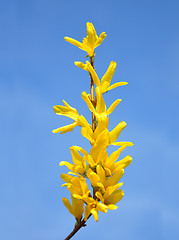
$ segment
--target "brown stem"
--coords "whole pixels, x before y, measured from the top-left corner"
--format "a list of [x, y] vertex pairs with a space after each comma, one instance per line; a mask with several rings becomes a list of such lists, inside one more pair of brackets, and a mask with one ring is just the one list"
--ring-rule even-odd
[[[91, 74], [90, 73], [91, 84], [90, 82], [91, 90], [91, 101], [94, 107], [96, 107], [96, 103], [94, 95], [94, 82]], [[93, 112], [92, 115], [92, 127], [93, 133], [96, 128], [96, 118]], [[91, 57], [90, 58], [90, 62], [94, 70], [94, 61], [95, 55]], [[93, 187], [93, 197], [96, 201], [97, 198], [95, 194], [96, 192], [96, 191]]]
[[[91, 74], [90, 75], [91, 82], [90, 83], [91, 95], [91, 99], [90, 99], [94, 107], [95, 107], [95, 103], [94, 90], [94, 82]], [[96, 122], [95, 124], [96, 120], [94, 113], [92, 113], [92, 127], [93, 133], [96, 127]], [[94, 56], [90, 57], [90, 62], [93, 68], [94, 68]]]
[[[79, 224], [75, 226], [73, 230], [64, 240], [68, 240], [72, 238], [81, 227], [85, 227], [87, 225], [85, 223], [87, 222], [83, 219]], [[91, 216], [91, 213], [88, 218], [88, 220]]]

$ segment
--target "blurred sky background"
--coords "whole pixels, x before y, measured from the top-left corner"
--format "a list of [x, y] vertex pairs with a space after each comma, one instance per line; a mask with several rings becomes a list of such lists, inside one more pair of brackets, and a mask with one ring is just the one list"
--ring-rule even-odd
[[72, 121], [53, 112], [53, 105], [62, 104], [63, 99], [76, 108], [90, 120], [90, 115], [86, 106], [81, 97], [81, 91], [89, 91], [89, 78], [87, 72], [74, 66], [74, 61], [85, 61], [86, 53], [71, 44], [64, 41], [64, 36], [69, 36], [81, 41], [86, 35], [86, 22], [93, 22], [98, 35], [105, 30], [107, 37], [96, 50], [95, 67], [100, 79], [108, 68], [110, 61], [116, 61], [118, 65], [112, 83], [119, 81], [127, 81], [129, 85], [107, 92], [105, 99], [108, 107], [117, 97], [123, 99], [111, 116], [109, 128], [113, 128], [122, 120], [126, 121], [128, 125], [120, 136], [119, 141], [133, 141], [135, 145], [124, 151], [124, 156], [130, 154], [133, 158], [133, 162], [126, 170], [123, 178], [125, 195], [116, 211], [110, 211], [106, 214], [99, 214], [99, 222], [95, 223], [92, 217], [87, 223], [88, 227], [82, 228], [72, 239], [90, 239], [159, 240], [179, 239], [179, 193], [178, 189], [179, 161], [179, 133], [178, 129], [179, 115], [179, 1], [170, 0], [133, 0], [89, 1], [33, 0], [29, 1], [17, 0], [0, 0], [0, 107], [1, 111], [0, 126], [0, 240], [57, 240], [64, 239], [73, 228], [75, 222], [73, 217], [63, 205], [61, 198], [69, 196], [67, 188], [61, 188], [62, 181], [59, 174], [68, 172], [66, 167], [59, 167], [59, 162], [63, 160], [71, 161], [70, 146], [77, 145], [89, 150], [90, 148], [88, 141], [80, 135], [80, 128], [76, 128], [73, 132], [62, 135], [52, 133], [51, 130], [72, 122]]

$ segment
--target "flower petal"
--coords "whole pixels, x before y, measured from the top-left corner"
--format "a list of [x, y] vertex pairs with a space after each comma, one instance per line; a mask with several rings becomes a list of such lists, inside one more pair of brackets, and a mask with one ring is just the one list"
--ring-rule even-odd
[[84, 205], [83, 201], [75, 198], [71, 195], [72, 203], [73, 210], [73, 214], [78, 221], [80, 221], [80, 220], [82, 217], [84, 210]]
[[87, 159], [87, 161], [91, 168], [93, 168], [97, 165], [96, 164], [93, 159], [91, 155], [88, 155], [86, 161]]
[[86, 222], [90, 214], [90, 210], [88, 205], [86, 205], [85, 208], [85, 217], [84, 219]]
[[59, 115], [63, 115], [72, 119], [76, 121], [78, 120], [78, 118], [79, 114], [78, 114], [77, 110], [69, 105], [63, 100], [63, 101], [65, 105], [66, 106], [59, 105], [55, 105], [53, 108], [55, 113]]
[[115, 142], [110, 145], [121, 146], [127, 145], [125, 146], [129, 147], [127, 146], [131, 146], [135, 145], [131, 142]]
[[122, 169], [118, 169], [111, 177], [107, 179], [105, 186], [113, 186], [117, 184], [118, 182], [122, 177], [124, 173], [124, 170]]
[[65, 125], [65, 126], [52, 130], [53, 133], [59, 133], [60, 132], [62, 134], [73, 131], [73, 129], [79, 124], [76, 122], [73, 123], [68, 125]]
[[71, 181], [74, 177], [67, 174], [62, 173], [60, 176], [62, 179], [64, 181], [68, 183], [72, 182]]
[[82, 48], [82, 43], [72, 38], [68, 37], [64, 37], [64, 39], [68, 42], [69, 42], [74, 45], [80, 48], [81, 50]]
[[87, 94], [84, 90], [82, 93], [82, 97], [83, 99], [86, 103], [90, 111], [94, 113], [96, 112], [94, 107]]
[[125, 168], [131, 164], [132, 162], [132, 157], [129, 155], [127, 156], [121, 160], [115, 163], [113, 167], [115, 169], [120, 166], [120, 167], [124, 169]]
[[106, 181], [106, 177], [105, 172], [101, 165], [97, 165], [97, 169], [96, 167], [97, 171], [97, 175], [99, 176], [100, 180], [100, 182], [104, 185]]
[[109, 133], [107, 129], [103, 131], [98, 137], [95, 143], [91, 149], [90, 152], [90, 154], [95, 162], [97, 162], [99, 154], [101, 153], [99, 152], [104, 152], [109, 144]]
[[89, 61], [86, 61], [86, 62], [88, 69], [89, 72], [92, 76], [93, 82], [98, 86], [102, 85], [101, 84], [97, 74]]
[[97, 103], [96, 110], [98, 114], [102, 113], [106, 111], [106, 105], [103, 97], [98, 87], [96, 87], [95, 92], [96, 90]]
[[106, 161], [105, 164], [105, 166], [107, 166], [111, 167], [119, 157], [121, 152], [126, 148], [125, 144], [124, 146], [120, 147], [117, 151], [113, 152]]
[[108, 108], [107, 113], [107, 115], [111, 114], [119, 103], [120, 103], [122, 99], [117, 99], [116, 101], [112, 103], [112, 105]]
[[123, 185], [123, 182], [117, 184], [116, 185], [107, 187], [106, 191], [104, 195], [104, 199], [108, 199], [115, 191]]
[[106, 37], [107, 36], [105, 32], [102, 32], [97, 40], [95, 44], [95, 48], [99, 46], [103, 41]]
[[102, 195], [98, 190], [95, 194], [98, 199], [102, 202], [104, 201], [102, 200], [104, 200]]
[[101, 212], [106, 213], [108, 209], [108, 208], [105, 204], [98, 202], [97, 205], [97, 211], [103, 211]]
[[101, 84], [105, 83], [103, 82], [108, 82], [110, 84], [112, 78], [115, 72], [115, 71], [117, 64], [116, 62], [112, 61], [111, 62], [108, 68], [108, 69], [104, 75], [101, 80]]
[[78, 125], [82, 126], [81, 132], [82, 136], [88, 139], [91, 143], [93, 145], [94, 142], [93, 137], [93, 132], [91, 127], [87, 121], [84, 117], [84, 115], [83, 117], [82, 115], [78, 117]]
[[76, 61], [74, 62], [76, 66], [79, 66], [77, 67], [84, 69], [82, 70], [88, 71], [88, 69], [87, 64], [85, 64], [82, 62]]
[[98, 220], [98, 213], [95, 208], [92, 208], [90, 211], [94, 218], [97, 223]]
[[129, 84], [126, 82], [118, 82], [111, 85], [111, 86], [107, 88], [107, 91], [111, 90], [119, 86], [123, 86]]
[[98, 37], [96, 33], [95, 29], [92, 23], [87, 22], [86, 26], [87, 28], [87, 40], [89, 44], [91, 47], [92, 48], [96, 47], [95, 46], [95, 42], [97, 41]]
[[75, 148], [80, 152], [86, 157], [88, 156], [88, 152], [82, 148], [78, 146], [72, 146]]
[[107, 205], [109, 210], [116, 210], [118, 207], [117, 206], [113, 204], [108, 204], [110, 205]]
[[69, 170], [73, 171], [75, 166], [75, 165], [65, 161], [61, 161], [59, 165], [61, 166], [65, 166], [64, 165], [68, 167]]
[[124, 194], [123, 190], [119, 189], [121, 190], [117, 190], [108, 198], [108, 202], [112, 203], [110, 204], [115, 204], [121, 200], [123, 198]]
[[80, 165], [81, 167], [83, 160], [83, 158], [82, 157], [74, 146], [72, 146], [71, 148], [70, 146], [71, 156], [72, 154], [72, 159], [75, 165]]
[[62, 198], [62, 200], [65, 206], [72, 215], [74, 215], [74, 212], [72, 207], [68, 199], [66, 198]]
[[126, 122], [122, 121], [109, 133], [110, 140], [110, 144], [113, 143], [118, 139], [119, 135], [122, 131], [127, 125]]
[[89, 168], [87, 172], [87, 176], [90, 181], [92, 186], [95, 187], [99, 186], [96, 184], [100, 181], [100, 177]]

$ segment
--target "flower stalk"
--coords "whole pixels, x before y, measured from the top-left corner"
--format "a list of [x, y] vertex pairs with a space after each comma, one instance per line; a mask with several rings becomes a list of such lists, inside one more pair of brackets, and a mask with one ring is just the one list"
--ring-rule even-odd
[[[90, 85], [90, 93], [91, 91], [90, 99], [95, 109], [96, 106], [96, 103], [94, 95], [94, 83], [91, 73], [90, 75], [90, 80], [91, 78]], [[92, 111], [92, 129], [93, 133], [96, 127], [96, 120], [95, 115]], [[95, 55], [91, 57], [90, 56], [90, 61], [91, 65], [93, 68], [94, 70], [94, 63]]]
[[[73, 230], [64, 240], [68, 240], [72, 238], [77, 232], [80, 228], [84, 227], [87, 225], [85, 224], [86, 222], [84, 219], [77, 224], [77, 226], [75, 223], [75, 226]], [[89, 215], [88, 220], [91, 216], [91, 213], [90, 216]]]
[[[92, 75], [90, 73], [90, 80], [91, 78], [90, 85], [91, 87], [90, 91], [91, 89], [90, 93], [91, 91], [90, 99], [95, 109], [96, 107], [96, 103], [97, 105], [96, 100], [94, 94], [94, 83]], [[94, 132], [96, 128], [96, 118], [94, 113], [92, 111], [92, 131]], [[94, 70], [94, 65], [95, 53], [94, 56], [90, 57], [90, 63]], [[95, 194], [96, 194], [96, 190], [97, 189], [93, 188], [93, 197], [96, 201], [97, 198]]]
[[72, 238], [80, 228], [86, 226], [84, 219], [77, 225], [76, 224], [73, 230], [64, 240], [68, 240]]

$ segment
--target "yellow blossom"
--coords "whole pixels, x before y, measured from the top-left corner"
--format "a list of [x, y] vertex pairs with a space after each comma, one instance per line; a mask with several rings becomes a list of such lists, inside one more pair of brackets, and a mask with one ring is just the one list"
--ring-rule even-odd
[[71, 195], [72, 204], [70, 204], [69, 200], [66, 198], [62, 198], [62, 200], [65, 206], [69, 211], [75, 218], [78, 221], [76, 222], [80, 222], [81, 219], [84, 211], [84, 202], [81, 200], [75, 198]]
[[67, 181], [67, 183], [63, 184], [62, 187], [65, 186], [66, 186], [69, 191], [71, 192], [72, 196], [78, 199], [82, 199], [80, 200], [86, 199], [89, 195], [91, 191], [88, 188], [88, 186], [84, 177], [80, 176], [79, 177], [69, 176], [72, 178], [68, 178], [66, 175], [68, 174], [61, 174], [61, 178], [65, 181]]
[[101, 162], [106, 153], [106, 150], [109, 145], [109, 133], [107, 129], [106, 129], [100, 133], [95, 142], [90, 151], [90, 155], [95, 163], [97, 164], [97, 163]]
[[91, 127], [87, 121], [82, 115], [80, 116], [77, 110], [69, 105], [66, 101], [63, 100], [65, 106], [60, 105], [56, 105], [52, 108], [54, 108], [54, 112], [58, 115], [62, 115], [70, 118], [74, 120], [75, 121], [71, 124], [55, 129], [51, 132], [56, 133], [62, 132], [61, 133], [61, 134], [72, 131], [76, 126], [81, 126], [82, 128], [82, 135], [88, 139], [89, 140], [93, 142], [92, 136], [93, 134]]
[[85, 208], [85, 220], [86, 222], [90, 214], [92, 214], [96, 222], [98, 221], [98, 211], [100, 211], [104, 213], [106, 213], [108, 209], [108, 207], [104, 204], [99, 202], [99, 201], [92, 199], [94, 198], [88, 197], [86, 200], [86, 204], [87, 204]]
[[100, 45], [106, 36], [105, 32], [102, 32], [99, 37], [97, 35], [94, 27], [92, 23], [87, 22], [86, 27], [87, 25], [87, 37], [83, 39], [82, 43], [74, 39], [69, 37], [65, 37], [64, 39], [74, 45], [83, 50], [87, 52], [89, 56], [93, 56], [94, 54], [94, 49]]
[[121, 168], [116, 169], [111, 177], [106, 177], [106, 173], [102, 166], [101, 165], [97, 165], [96, 170], [96, 172], [94, 172], [89, 168], [87, 172], [87, 176], [90, 180], [93, 187], [99, 187], [103, 193], [106, 192], [109, 187], [113, 186], [118, 186], [118, 182], [122, 177], [124, 173], [124, 170]]
[[76, 60], [75, 65], [81, 68], [90, 73], [92, 77], [94, 82], [99, 89], [102, 94], [119, 86], [123, 86], [129, 83], [125, 82], [119, 82], [115, 83], [110, 86], [111, 81], [113, 76], [115, 72], [116, 66], [117, 66], [116, 62], [112, 61], [109, 66], [108, 69], [102, 78], [100, 82], [100, 80], [96, 72], [92, 66], [89, 61], [86, 61], [86, 64], [77, 61]]
[[[84, 201], [86, 205], [85, 210], [85, 217], [86, 221], [88, 217], [91, 213], [94, 217], [96, 222], [97, 220], [98, 222], [98, 211], [102, 211], [102, 212], [106, 213], [108, 208], [106, 205], [95, 200], [90, 196], [90, 192], [86, 183], [85, 178], [81, 177], [71, 177], [73, 176], [67, 177], [66, 175], [68, 174], [62, 174], [61, 177], [64, 181], [67, 181], [67, 183], [62, 185], [63, 186], [67, 186], [68, 190], [71, 192], [72, 196], [73, 197], [79, 200], [83, 200]], [[66, 200], [64, 200], [66, 204], [66, 206], [74, 216], [73, 211], [70, 206], [68, 201]], [[80, 214], [78, 215], [80, 216], [81, 215], [81, 211], [76, 209], [76, 213]]]
[[[104, 162], [103, 160], [103, 165], [104, 167], [109, 169], [112, 170], [112, 169], [114, 170], [117, 168], [114, 168], [114, 163], [116, 162], [120, 155], [123, 150], [128, 146], [129, 146], [126, 142], [126, 145], [124, 145], [117, 150], [112, 153], [107, 159], [106, 158]], [[131, 161], [133, 160], [131, 159], [130, 159]]]
[[[94, 133], [93, 137], [95, 141], [97, 137], [103, 130], [104, 130], [108, 128], [109, 118], [109, 114], [111, 114], [119, 103], [121, 102], [121, 99], [117, 99], [116, 101], [112, 103], [110, 107], [106, 110], [106, 105], [103, 97], [97, 86], [96, 89], [96, 98], [97, 102], [96, 109], [95, 109], [88, 96], [89, 95], [85, 92], [86, 91], [82, 92], [82, 97], [83, 99], [86, 103], [90, 111], [94, 113], [98, 122], [97, 126], [94, 132]], [[118, 129], [117, 130], [118, 132]]]
[[108, 130], [105, 131], [104, 131], [100, 134], [100, 138], [97, 138], [97, 140], [91, 149], [90, 153], [91, 154], [87, 156], [86, 159], [92, 169], [94, 169], [98, 164], [102, 164], [103, 167], [105, 171], [106, 176], [108, 177], [112, 175], [117, 169], [123, 169], [130, 165], [132, 161], [132, 157], [128, 155], [126, 157], [119, 161], [117, 161], [119, 157], [121, 152], [128, 146], [132, 146], [133, 144], [130, 142], [117, 142], [115, 143], [123, 145], [119, 149], [115, 151], [109, 156], [106, 150], [108, 146], [109, 142], [108, 134]]
[[112, 195], [103, 194], [102, 196], [101, 192], [97, 191], [96, 194], [95, 194], [98, 199], [104, 204], [109, 208], [107, 209], [113, 210], [117, 209], [117, 206], [115, 204], [117, 203], [123, 198], [124, 194], [123, 190], [119, 189], [121, 190], [116, 190], [112, 189], [115, 190], [110, 194]]
[[62, 115], [70, 118], [74, 120], [75, 121], [71, 124], [52, 130], [54, 131], [51, 132], [56, 133], [61, 132], [61, 134], [72, 131], [74, 127], [78, 126], [79, 124], [78, 120], [79, 116], [79, 115], [76, 109], [70, 106], [67, 102], [63, 100], [63, 102], [65, 106], [60, 105], [56, 105], [53, 107], [54, 111], [57, 115]]
[[74, 146], [70, 147], [72, 158], [74, 164], [68, 163], [70, 162], [62, 161], [60, 162], [60, 166], [63, 166], [64, 165], [68, 167], [68, 169], [76, 173], [83, 174], [81, 175], [85, 174], [86, 168], [86, 163], [85, 158], [81, 156], [77, 150], [78, 149]]
[[[118, 207], [113, 204], [115, 204], [122, 199], [123, 195], [123, 191], [121, 190], [117, 190], [124, 184], [122, 183], [118, 183], [124, 172], [122, 169], [119, 170], [115, 172], [114, 173], [110, 178], [106, 178], [105, 172], [101, 166], [99, 164], [96, 169], [97, 173], [93, 172], [89, 167], [87, 174], [87, 176], [91, 182], [91, 183], [93, 187], [94, 188], [99, 190], [95, 194], [97, 198], [111, 210], [113, 210], [117, 208]], [[120, 195], [119, 193], [120, 191]]]

